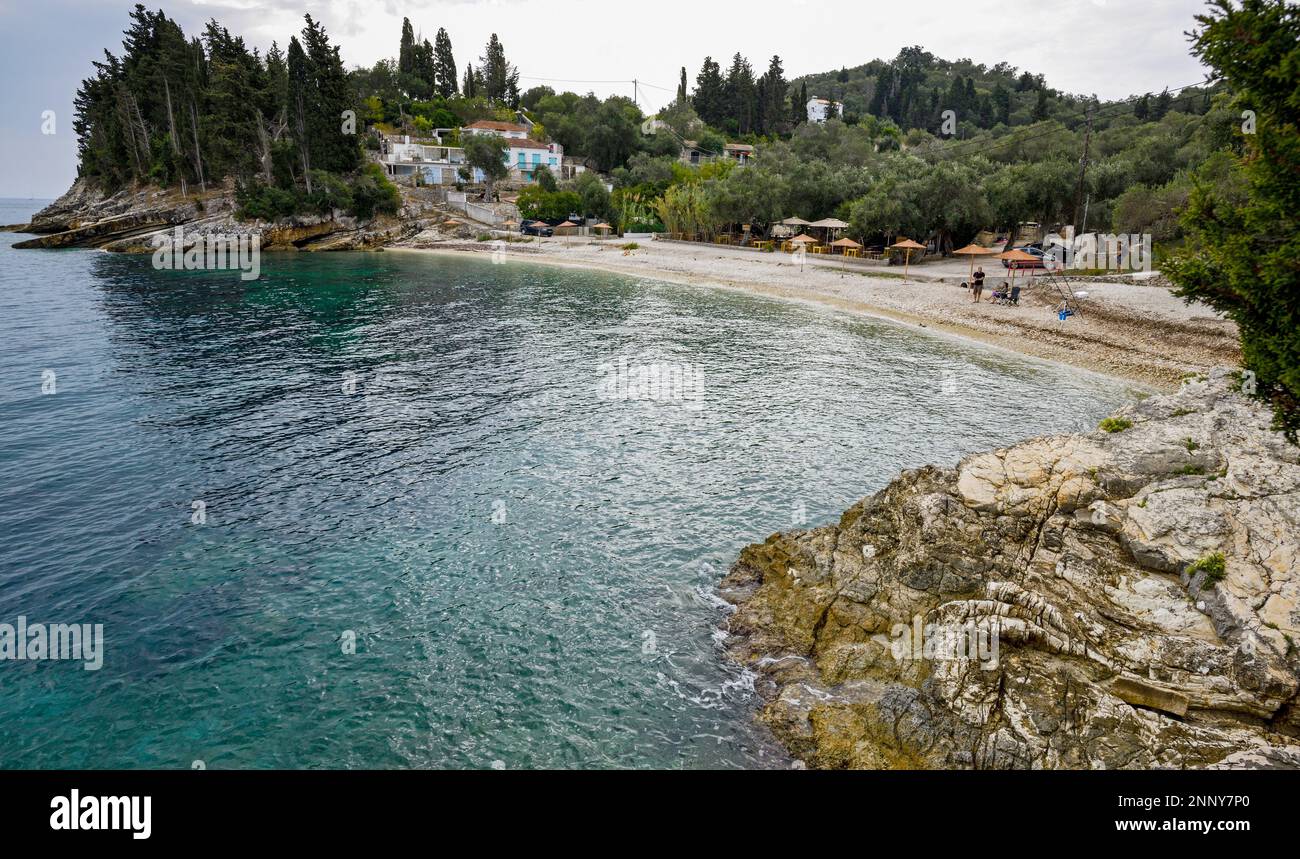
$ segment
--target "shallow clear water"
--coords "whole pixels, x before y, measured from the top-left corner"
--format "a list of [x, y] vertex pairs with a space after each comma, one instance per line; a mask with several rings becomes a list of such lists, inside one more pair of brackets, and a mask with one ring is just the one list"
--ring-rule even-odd
[[[248, 285], [231, 272], [154, 272], [148, 256], [10, 250], [14, 235], [0, 235], [0, 356], [8, 382], [0, 391], [0, 621], [103, 623], [107, 656], [99, 672], [75, 662], [0, 661], [0, 766], [16, 767], [328, 767], [780, 767], [785, 758], [751, 720], [756, 702], [743, 672], [723, 660], [713, 635], [725, 616], [712, 589], [741, 546], [782, 529], [829, 520], [899, 471], [1041, 433], [1090, 427], [1129, 393], [1120, 383], [867, 320], [729, 293], [601, 274], [406, 253], [263, 256], [263, 280]], [[633, 365], [673, 361], [702, 371], [705, 391], [699, 403], [614, 400], [600, 396], [601, 365], [625, 357]], [[12, 204], [0, 206], [0, 223], [26, 219]], [[42, 371], [53, 369], [57, 392], [42, 395]], [[194, 501], [205, 503], [206, 523], [193, 524]], [[345, 631], [356, 633], [356, 653], [344, 653]]]

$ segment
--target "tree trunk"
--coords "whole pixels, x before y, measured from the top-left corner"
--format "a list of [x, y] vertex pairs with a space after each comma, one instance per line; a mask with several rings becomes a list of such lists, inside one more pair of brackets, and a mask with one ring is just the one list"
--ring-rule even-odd
[[190, 107], [194, 147], [194, 158], [197, 176], [199, 180], [202, 192], [206, 193], [206, 184], [203, 171], [201, 152], [197, 127], [197, 114], [194, 102], [195, 101], [191, 100]]
[[173, 154], [178, 160], [177, 168], [180, 176], [182, 195], [187, 196], [186, 180], [180, 163], [181, 157], [181, 151], [178, 141], [168, 78], [164, 77], [164, 84], [166, 99], [169, 129], [169, 135], [172, 145]]

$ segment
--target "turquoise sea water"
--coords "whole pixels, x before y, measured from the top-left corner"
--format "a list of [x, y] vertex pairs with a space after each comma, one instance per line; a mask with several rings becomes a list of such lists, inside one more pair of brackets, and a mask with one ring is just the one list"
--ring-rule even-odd
[[[103, 623], [106, 653], [99, 672], [75, 662], [0, 661], [0, 767], [338, 767], [767, 767], [787, 762], [752, 718], [756, 701], [745, 674], [722, 657], [714, 633], [725, 616], [713, 589], [739, 548], [774, 531], [828, 520], [908, 466], [953, 462], [963, 454], [1045, 432], [1089, 428], [1129, 394], [1120, 383], [833, 312], [628, 277], [400, 252], [263, 256], [261, 281], [243, 284], [233, 272], [157, 272], [147, 256], [11, 250], [19, 236], [0, 236], [0, 621]], [[701, 371], [705, 388], [698, 404], [602, 398], [602, 363], [670, 363]], [[0, 200], [0, 223], [25, 220], [34, 204]], [[42, 394], [44, 371], [54, 371], [56, 392]]]

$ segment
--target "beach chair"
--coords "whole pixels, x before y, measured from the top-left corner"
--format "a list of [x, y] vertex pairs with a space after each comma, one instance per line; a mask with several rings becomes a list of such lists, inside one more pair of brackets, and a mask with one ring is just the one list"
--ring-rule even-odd
[[1019, 285], [1010, 288], [1009, 292], [1004, 293], [1000, 291], [994, 292], [994, 303], [1007, 306], [1018, 306], [1019, 298], [1022, 289]]

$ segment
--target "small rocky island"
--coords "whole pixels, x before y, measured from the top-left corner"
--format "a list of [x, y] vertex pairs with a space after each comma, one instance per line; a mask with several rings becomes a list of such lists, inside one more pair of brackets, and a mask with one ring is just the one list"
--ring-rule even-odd
[[[757, 672], [765, 703], [759, 717], [805, 766], [824, 768], [1087, 768], [1300, 767], [1300, 450], [1271, 429], [1269, 411], [1241, 394], [1238, 374], [1222, 369], [1186, 380], [1179, 391], [1137, 402], [1086, 435], [1050, 436], [966, 458], [955, 467], [906, 470], [886, 488], [847, 510], [837, 524], [779, 534], [743, 550], [720, 591], [737, 609], [728, 619], [728, 653]], [[928, 628], [970, 628], [998, 644], [995, 660], [958, 647], [919, 659], [897, 639]]]

